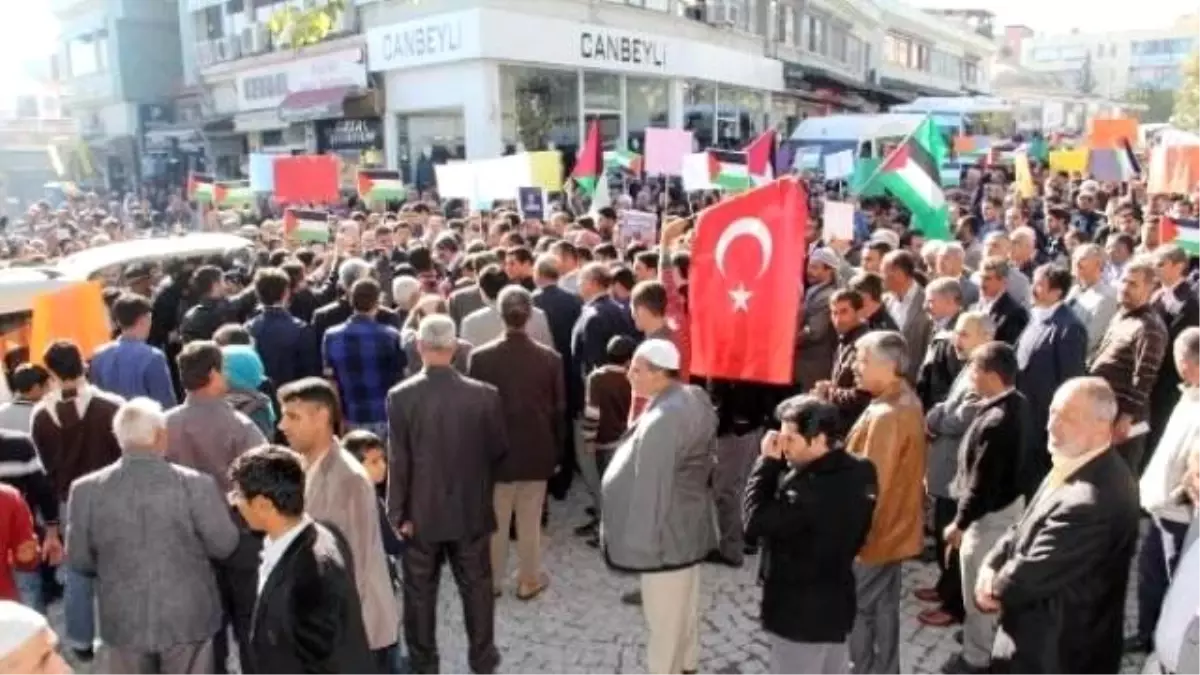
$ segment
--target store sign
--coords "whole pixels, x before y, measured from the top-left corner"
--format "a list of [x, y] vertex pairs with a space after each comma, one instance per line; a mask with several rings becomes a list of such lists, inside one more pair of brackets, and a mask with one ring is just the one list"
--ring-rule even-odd
[[479, 52], [480, 13], [475, 10], [433, 16], [426, 19], [410, 21], [370, 30], [367, 35], [369, 67], [372, 72], [408, 67], [430, 65], [475, 57]]
[[238, 111], [260, 110], [277, 107], [291, 93], [345, 86], [365, 88], [367, 84], [366, 71], [360, 49], [355, 48], [325, 55], [301, 59], [272, 66], [248, 70], [237, 75], [236, 79]]
[[585, 29], [580, 32], [580, 57], [590, 61], [639, 65], [643, 64], [659, 68], [666, 68], [666, 46], [664, 42], [617, 34], [609, 31], [594, 31]]
[[318, 132], [319, 144], [322, 150], [334, 151], [363, 150], [383, 147], [381, 123], [379, 119], [343, 119], [341, 120], [327, 120], [318, 122]]

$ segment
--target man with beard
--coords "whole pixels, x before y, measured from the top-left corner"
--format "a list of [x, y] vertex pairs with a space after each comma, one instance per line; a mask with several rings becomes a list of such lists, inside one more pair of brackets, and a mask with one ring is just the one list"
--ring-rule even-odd
[[836, 255], [830, 249], [820, 248], [811, 254], [807, 268], [807, 282], [804, 300], [801, 310], [800, 327], [796, 340], [795, 380], [799, 391], [808, 391], [816, 382], [829, 378], [835, 344], [835, 337], [829, 315], [829, 299], [836, 287], [836, 272], [839, 262]]

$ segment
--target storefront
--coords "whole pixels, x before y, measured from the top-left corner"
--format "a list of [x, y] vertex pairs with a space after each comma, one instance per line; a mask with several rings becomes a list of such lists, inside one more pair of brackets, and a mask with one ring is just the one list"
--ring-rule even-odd
[[718, 45], [557, 18], [489, 8], [476, 8], [373, 29], [367, 33], [369, 71], [384, 74], [386, 95], [385, 142], [388, 160], [419, 185], [432, 179], [432, 165], [448, 158], [487, 158], [518, 150], [559, 149], [571, 159], [591, 120], [598, 121], [606, 148], [626, 147], [640, 152], [646, 127], [682, 127], [694, 130], [698, 145], [739, 147], [766, 128], [771, 93], [783, 89], [782, 64], [761, 55]]
[[236, 112], [233, 119], [234, 131], [246, 136], [246, 146], [250, 152], [270, 152], [286, 154], [317, 152], [319, 145], [318, 123], [352, 117], [364, 119], [375, 117], [377, 122], [376, 96], [369, 90], [363, 50], [357, 47], [334, 52], [246, 70], [235, 76]]

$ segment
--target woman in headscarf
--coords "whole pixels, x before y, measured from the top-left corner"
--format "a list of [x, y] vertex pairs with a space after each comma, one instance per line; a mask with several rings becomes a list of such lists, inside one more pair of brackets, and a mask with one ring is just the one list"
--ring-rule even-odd
[[254, 347], [247, 345], [228, 345], [222, 348], [223, 360], [223, 373], [227, 383], [228, 390], [225, 397], [232, 407], [246, 415], [255, 423], [267, 438], [274, 438], [276, 418], [270, 397], [259, 390], [266, 380], [264, 365]]

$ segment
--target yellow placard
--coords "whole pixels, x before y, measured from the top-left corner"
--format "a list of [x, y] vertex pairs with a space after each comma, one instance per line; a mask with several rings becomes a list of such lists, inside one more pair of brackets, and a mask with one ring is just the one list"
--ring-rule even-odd
[[1052, 171], [1077, 172], [1083, 173], [1086, 169], [1088, 160], [1088, 148], [1076, 148], [1072, 149], [1062, 149], [1049, 151], [1049, 166]]
[[1034, 197], [1036, 192], [1033, 180], [1028, 156], [1023, 152], [1014, 155], [1014, 166], [1016, 182], [1019, 193], [1022, 198], [1030, 198]]
[[531, 187], [539, 187], [549, 191], [556, 191], [562, 189], [563, 179], [560, 152], [553, 150], [526, 153], [529, 158], [532, 183]]
[[69, 340], [77, 345], [85, 359], [90, 358], [99, 347], [112, 340], [111, 328], [100, 284], [93, 282], [81, 282], [56, 291], [40, 295], [34, 298], [29, 342], [31, 362], [40, 364], [45, 351], [50, 344], [58, 340]]

